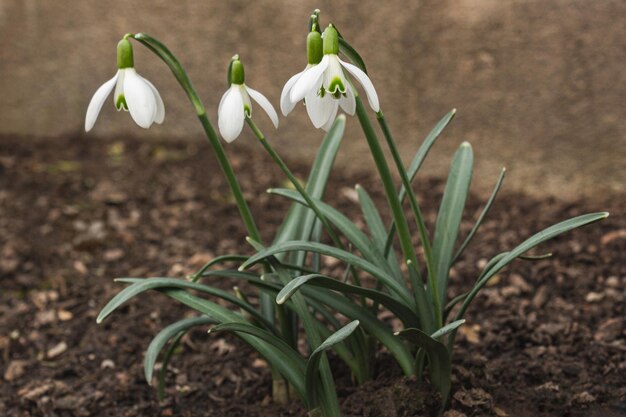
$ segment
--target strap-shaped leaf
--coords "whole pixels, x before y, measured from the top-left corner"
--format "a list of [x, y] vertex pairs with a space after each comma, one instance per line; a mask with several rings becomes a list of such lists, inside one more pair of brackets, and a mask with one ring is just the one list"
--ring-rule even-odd
[[258, 327], [245, 323], [231, 322], [233, 323], [223, 323], [215, 326], [209, 330], [209, 333], [219, 332], [223, 331], [234, 332], [238, 334], [248, 334], [267, 342], [275, 348], [278, 354], [283, 355], [284, 359], [289, 361], [291, 367], [304, 374], [306, 364], [304, 359], [293, 349], [281, 339], [270, 333]]
[[282, 304], [287, 301], [290, 297], [304, 285], [308, 284], [327, 289], [338, 291], [342, 293], [362, 295], [385, 306], [408, 327], [418, 326], [418, 319], [414, 312], [403, 303], [388, 295], [382, 292], [348, 284], [326, 276], [318, 274], [310, 274], [295, 278], [284, 286], [276, 298], [277, 304]]
[[206, 316], [201, 316], [199, 317], [195, 317], [183, 319], [171, 324], [163, 329], [154, 337], [146, 351], [144, 362], [144, 374], [148, 384], [152, 385], [152, 379], [154, 366], [161, 351], [168, 341], [180, 333], [195, 327], [208, 324], [216, 324], [215, 320]]
[[405, 344], [396, 338], [386, 324], [371, 313], [368, 309], [357, 304], [343, 296], [320, 288], [308, 287], [304, 287], [300, 290], [307, 298], [311, 298], [318, 302], [329, 306], [330, 308], [352, 320], [359, 320], [361, 327], [369, 334], [382, 343], [395, 358], [402, 370], [408, 376], [414, 374], [413, 363], [413, 359]]
[[[329, 176], [342, 140], [345, 127], [345, 117], [338, 117], [326, 135], [318, 151], [310, 172], [305, 189], [311, 198], [320, 199], [323, 195], [327, 182]], [[299, 204], [293, 206], [279, 229], [273, 242], [275, 244], [291, 240], [304, 240], [308, 239], [311, 233], [315, 216], [312, 210]]]
[[[358, 185], [355, 187], [358, 196], [362, 212], [371, 234], [374, 242], [380, 252], [384, 254], [387, 236], [387, 231], [379, 212], [370, 196], [362, 186]], [[392, 272], [397, 279], [402, 280], [402, 273], [395, 253], [392, 249], [387, 256], [387, 261]]]
[[444, 305], [450, 266], [462, 216], [471, 181], [473, 162], [473, 154], [471, 146], [468, 142], [463, 142], [454, 155], [437, 218], [435, 232], [432, 249], [435, 266], [436, 283], [439, 297], [438, 306]]
[[[278, 352], [276, 348], [268, 342], [252, 335], [246, 334], [239, 335], [244, 341], [250, 345], [274, 367], [296, 390], [301, 398], [305, 399], [304, 384], [304, 380], [301, 371], [285, 358], [283, 354]], [[223, 323], [232, 323], [234, 322], [248, 324], [240, 315], [231, 311], [208, 300], [195, 296], [184, 290], [175, 288], [159, 288], [158, 291], [163, 293], [168, 296], [179, 301], [195, 310], [208, 315]]]
[[561, 234], [594, 222], [599, 221], [608, 217], [609, 213], [605, 212], [600, 212], [582, 215], [564, 221], [547, 228], [531, 237], [503, 256], [499, 259], [497, 263], [490, 267], [487, 272], [482, 274], [480, 278], [465, 298], [461, 307], [456, 316], [456, 320], [462, 318], [466, 310], [471, 302], [480, 290], [489, 280], [494, 275], [518, 257], [538, 245]]
[[303, 241], [290, 241], [269, 247], [258, 252], [241, 265], [240, 270], [248, 268], [260, 261], [279, 253], [297, 250], [302, 250], [311, 252], [315, 252], [342, 260], [348, 264], [367, 272], [383, 282], [389, 289], [395, 293], [411, 308], [415, 307], [414, 301], [402, 285], [389, 275], [386, 271], [362, 258], [347, 252], [325, 244]]
[[[452, 109], [449, 113], [444, 116], [429, 133], [424, 140], [413, 158], [407, 170], [407, 177], [412, 181], [417, 174], [430, 150], [442, 132], [454, 117], [456, 113], [456, 109]], [[387, 237], [387, 242], [385, 246], [385, 253], [389, 253], [395, 231], [395, 223], [392, 221]], [[402, 203], [407, 194], [404, 186], [401, 186], [399, 193], [399, 198]]]
[[449, 353], [444, 344], [418, 329], [410, 328], [397, 333], [396, 334], [417, 346], [423, 349], [428, 357], [430, 367], [429, 372], [431, 382], [437, 389], [440, 393], [444, 404], [446, 403], [450, 391], [451, 383], [451, 362]]
[[271, 331], [275, 332], [274, 327], [254, 308], [249, 304], [227, 292], [216, 288], [205, 285], [174, 278], [159, 278], [133, 279], [122, 278], [115, 280], [121, 282], [131, 282], [132, 284], [121, 291], [112, 298], [103, 308], [97, 318], [97, 323], [101, 322], [110, 314], [121, 305], [130, 299], [141, 293], [152, 289], [171, 288], [191, 289], [195, 290], [218, 297], [235, 305], [247, 312]]
[[244, 255], [223, 255], [215, 258], [211, 260], [204, 265], [195, 273], [191, 277], [191, 281], [195, 282], [210, 268], [215, 265], [219, 265], [228, 262], [243, 262], [248, 257]]
[[[359, 228], [344, 215], [333, 207], [320, 200], [312, 199], [320, 211], [332, 224], [336, 226], [347, 239], [360, 251], [364, 258], [373, 263], [388, 271], [392, 277], [396, 277], [391, 273], [391, 269], [388, 265], [382, 253]], [[286, 197], [295, 201], [301, 204], [306, 204], [303, 198], [296, 191], [285, 189], [270, 189], [268, 192]], [[405, 285], [401, 275], [395, 279], [403, 285]]]
[[451, 264], [454, 264], [462, 254], [465, 249], [469, 244], [475, 235], [486, 215], [489, 211], [500, 189], [504, 179], [506, 171], [506, 169], [502, 168], [500, 175], [489, 198], [475, 223], [468, 235], [459, 248], [452, 259]]
[[324, 352], [345, 339], [352, 334], [359, 324], [359, 320], [354, 320], [331, 335], [320, 344], [313, 352], [309, 358], [306, 366], [305, 381], [305, 387], [307, 395], [307, 402], [310, 408], [318, 405], [318, 392], [322, 391], [321, 382], [318, 377], [318, 372], [321, 358]]
[[465, 323], [465, 319], [460, 319], [447, 324], [432, 334], [431, 335], [432, 339], [437, 339], [455, 330], [463, 324]]

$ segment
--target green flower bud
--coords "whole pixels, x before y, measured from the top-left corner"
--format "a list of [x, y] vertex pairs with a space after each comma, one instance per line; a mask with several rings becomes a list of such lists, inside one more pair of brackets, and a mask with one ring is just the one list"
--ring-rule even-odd
[[339, 39], [337, 31], [331, 23], [324, 32], [323, 45], [323, 54], [331, 54], [338, 55], [339, 51]]
[[323, 57], [323, 43], [322, 38], [320, 33], [316, 31], [313, 31], [308, 34], [307, 39], [307, 45], [308, 63], [314, 65], [320, 63]]
[[133, 51], [131, 42], [127, 39], [123, 39], [118, 42], [117, 48], [117, 64], [119, 69], [132, 68], [134, 67]]
[[245, 78], [244, 68], [239, 58], [239, 55], [235, 55], [231, 60], [228, 71], [229, 75], [229, 85], [233, 84], [240, 85], [244, 84]]

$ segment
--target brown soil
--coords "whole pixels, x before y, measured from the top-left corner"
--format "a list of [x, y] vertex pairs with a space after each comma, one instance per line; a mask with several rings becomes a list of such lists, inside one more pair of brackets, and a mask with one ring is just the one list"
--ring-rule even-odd
[[[159, 329], [190, 312], [155, 293], [136, 298], [101, 325], [94, 324], [99, 308], [122, 287], [111, 280], [117, 276], [184, 276], [218, 253], [250, 251], [242, 242], [244, 234], [221, 174], [207, 146], [201, 144], [93, 141], [82, 137], [41, 141], [3, 136], [0, 160], [0, 365], [4, 377], [0, 385], [0, 416], [288, 416], [305, 414], [297, 402], [281, 408], [270, 403], [270, 372], [253, 351], [233, 336], [209, 336], [203, 328], [186, 336], [182, 352], [173, 358], [166, 404], [158, 404], [154, 390], [144, 382], [142, 370], [142, 352]], [[626, 229], [623, 198], [607, 198], [605, 202], [540, 200], [506, 192], [498, 199], [481, 232], [451, 276], [451, 291], [455, 294], [470, 285], [482, 262], [542, 227], [569, 216], [608, 208], [614, 214], [607, 220], [557, 239], [541, 249], [555, 253], [553, 259], [536, 262], [518, 262], [497, 277], [475, 302], [455, 350], [452, 403], [446, 416], [617, 416], [626, 413], [625, 265]], [[437, 401], [428, 387], [402, 376], [398, 367], [381, 351], [376, 380], [355, 388], [339, 366], [337, 384], [345, 416], [406, 416], [433, 415]], [[284, 200], [264, 194], [265, 188], [283, 184], [283, 179], [259, 150], [250, 158], [250, 148], [236, 146], [228, 149], [267, 239], [287, 208]], [[367, 187], [382, 205], [383, 195], [369, 173], [335, 173], [328, 199], [352, 217], [359, 216], [351, 188], [357, 182]], [[428, 222], [433, 222], [443, 182], [421, 179], [417, 182]], [[463, 227], [468, 231], [481, 206], [482, 199], [472, 196]], [[417, 396], [426, 398], [426, 406], [416, 408]], [[304, 177], [307, 167], [297, 164], [295, 171]], [[228, 289], [232, 282], [212, 282]]]

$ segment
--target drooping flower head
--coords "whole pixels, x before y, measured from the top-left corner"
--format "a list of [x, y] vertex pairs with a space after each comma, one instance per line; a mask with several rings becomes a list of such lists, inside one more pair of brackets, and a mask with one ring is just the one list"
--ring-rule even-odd
[[231, 60], [228, 71], [228, 76], [229, 88], [222, 97], [218, 109], [218, 125], [220, 133], [225, 140], [230, 143], [236, 139], [242, 131], [245, 118], [252, 116], [252, 111], [251, 98], [260, 105], [267, 114], [277, 129], [279, 122], [277, 113], [267, 98], [259, 92], [245, 85], [245, 77], [244, 68], [238, 55], [235, 55]]
[[[296, 103], [304, 99], [309, 116], [316, 127], [329, 128], [336, 116], [339, 106], [348, 114], [353, 115], [356, 108], [354, 88], [343, 69], [351, 75], [363, 86], [371, 108], [376, 112], [380, 111], [377, 93], [370, 79], [362, 70], [355, 66], [339, 59], [339, 34], [331, 23], [323, 33], [323, 56], [320, 62], [314, 65], [310, 63], [304, 71], [292, 77], [285, 85], [281, 99], [281, 108], [284, 114], [288, 114]], [[313, 38], [313, 31], [308, 34]]]
[[155, 122], [159, 124], [163, 122], [165, 114], [163, 101], [153, 84], [139, 75], [134, 68], [134, 62], [132, 45], [126, 36], [117, 45], [117, 58], [118, 70], [114, 77], [105, 83], [96, 91], [91, 100], [88, 107], [85, 120], [85, 130], [90, 131], [93, 127], [105, 100], [114, 88], [114, 104], [118, 111], [122, 110], [128, 111], [135, 122], [143, 128], [148, 128]]

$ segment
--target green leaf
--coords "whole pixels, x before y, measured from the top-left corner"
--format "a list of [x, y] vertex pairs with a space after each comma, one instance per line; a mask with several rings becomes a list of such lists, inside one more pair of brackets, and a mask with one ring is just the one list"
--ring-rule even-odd
[[152, 289], [171, 288], [190, 289], [195, 290], [218, 297], [235, 305], [247, 312], [271, 331], [276, 332], [273, 326], [255, 309], [249, 304], [241, 300], [235, 296], [225, 291], [205, 285], [174, 278], [163, 278], [162, 277], [145, 279], [123, 278], [115, 280], [121, 282], [131, 282], [132, 284], [121, 291], [113, 297], [101, 311], [97, 318], [97, 323], [101, 323], [104, 319], [121, 305], [130, 299], [141, 293]]
[[401, 302], [390, 296], [382, 292], [348, 284], [320, 274], [311, 274], [295, 278], [284, 286], [276, 298], [277, 304], [282, 304], [287, 301], [290, 297], [304, 285], [308, 284], [345, 293], [351, 293], [361, 295], [376, 301], [385, 306], [408, 327], [415, 326], [418, 324], [418, 319], [414, 312]]
[[437, 218], [433, 246], [433, 255], [435, 266], [436, 283], [439, 297], [438, 306], [444, 305], [449, 273], [454, 247], [456, 242], [460, 224], [472, 176], [473, 154], [471, 146], [468, 142], [463, 142], [454, 155]]
[[247, 334], [249, 334], [268, 343], [276, 349], [278, 355], [282, 355], [284, 359], [289, 362], [289, 366], [300, 373], [303, 377], [306, 365], [304, 359], [293, 349], [281, 339], [266, 331], [250, 324], [237, 322], [230, 323], [223, 323], [215, 326], [209, 330], [209, 333], [224, 331]]
[[209, 317], [203, 316], [195, 317], [183, 319], [172, 324], [166, 327], [155, 336], [147, 349], [144, 360], [144, 372], [146, 380], [151, 386], [154, 366], [161, 351], [168, 341], [180, 333], [185, 332], [190, 328], [207, 324], [216, 324], [215, 320]]
[[[361, 253], [365, 259], [385, 269], [399, 283], [404, 286], [407, 291], [404, 281], [401, 275], [397, 277], [393, 274], [381, 251], [379, 251], [376, 245], [372, 243], [362, 231], [343, 214], [331, 206], [319, 200], [313, 199], [313, 201], [323, 215], [353, 244]], [[285, 189], [270, 189], [270, 193], [283, 196], [291, 199], [301, 204], [306, 204], [303, 198], [296, 191]]]
[[[323, 195], [329, 176], [342, 140], [345, 127], [345, 117], [338, 117], [326, 135], [318, 151], [310, 172], [305, 189], [311, 198], [320, 199]], [[310, 209], [300, 204], [293, 206], [285, 219], [272, 244], [276, 244], [291, 240], [307, 240], [311, 234], [315, 217], [314, 212]], [[300, 262], [293, 262], [297, 265], [301, 264], [302, 259], [300, 257]]]
[[505, 168], [502, 168], [500, 175], [492, 192], [489, 198], [477, 220], [466, 238], [457, 251], [452, 260], [451, 264], [455, 263], [469, 244], [473, 238], [491, 207], [503, 182], [505, 176], [506, 170]]
[[340, 36], [339, 39], [339, 48], [340, 52], [344, 54], [354, 65], [358, 67], [367, 74], [367, 71], [364, 60], [362, 58], [358, 53], [344, 38]]
[[418, 329], [410, 328], [397, 333], [401, 337], [407, 340], [417, 346], [423, 349], [428, 357], [430, 367], [429, 372], [430, 378], [432, 383], [440, 393], [442, 398], [442, 402], [445, 404], [450, 393], [451, 381], [451, 362], [449, 353], [444, 344]]
[[366, 260], [350, 253], [325, 244], [303, 241], [290, 241], [269, 247], [258, 252], [241, 265], [240, 270], [248, 268], [258, 262], [279, 253], [297, 250], [301, 250], [320, 253], [320, 254], [334, 257], [369, 273], [384, 283], [389, 289], [395, 293], [411, 308], [415, 308], [415, 302], [407, 292], [405, 288], [392, 277], [386, 271]]
[[[429, 133], [424, 140], [412, 160], [407, 171], [407, 176], [411, 182], [417, 174], [430, 150], [442, 132], [454, 117], [456, 113], [456, 109], [452, 109], [449, 113], [445, 115]], [[395, 231], [396, 224], [392, 221], [387, 237], [387, 242], [385, 246], [385, 253], [389, 253]], [[407, 194], [406, 189], [402, 186], [399, 192], [399, 198], [402, 203]]]
[[204, 265], [195, 273], [191, 277], [192, 282], [196, 282], [203, 274], [206, 271], [213, 266], [221, 264], [228, 262], [241, 262], [248, 258], [244, 255], [223, 255], [215, 258], [208, 262]]
[[[361, 186], [357, 184], [356, 190], [364, 217], [372, 236], [372, 238], [379, 251], [384, 254], [385, 246], [387, 238], [387, 231], [382, 219], [373, 201], [365, 189]], [[392, 272], [397, 279], [402, 280], [402, 273], [395, 253], [392, 249], [387, 257], [387, 261]]]
[[[296, 390], [301, 398], [305, 398], [303, 374], [296, 366], [281, 353], [277, 350], [275, 346], [264, 340], [256, 336], [249, 334], [240, 334], [239, 336], [269, 362]], [[175, 288], [160, 288], [157, 290], [168, 296], [179, 301], [195, 310], [208, 315], [223, 323], [231, 323], [235, 322], [239, 323], [248, 324], [240, 315], [209, 301], [193, 295], [184, 290]]]
[[310, 287], [304, 287], [300, 290], [306, 297], [329, 306], [330, 308], [352, 320], [359, 320], [361, 327], [369, 334], [382, 343], [395, 358], [405, 375], [413, 375], [413, 359], [405, 344], [398, 340], [384, 322], [380, 320], [367, 309], [338, 294], [323, 289]]
[[431, 335], [432, 339], [437, 339], [455, 330], [463, 324], [465, 323], [465, 319], [460, 319], [447, 324], [432, 334]]
[[[456, 113], [456, 109], [453, 109], [441, 119], [426, 137], [412, 160], [407, 170], [407, 175], [409, 179], [413, 180], [423, 163], [431, 148], [442, 132], [454, 117]], [[403, 200], [406, 194], [406, 190], [402, 187], [399, 193], [401, 201]]]
[[489, 280], [494, 275], [518, 257], [522, 255], [538, 245], [563, 233], [606, 218], [610, 214], [606, 212], [600, 212], [582, 215], [564, 221], [547, 228], [531, 237], [512, 250], [504, 254], [500, 254], [501, 258], [492, 266], [488, 265], [488, 272], [482, 274], [478, 281], [473, 287], [465, 299], [456, 317], [458, 319], [462, 318], [469, 305], [476, 295]]
[[345, 339], [352, 334], [359, 324], [359, 320], [354, 320], [334, 333], [325, 340], [314, 350], [309, 359], [306, 366], [305, 379], [305, 388], [307, 395], [307, 402], [310, 408], [317, 405], [318, 401], [318, 394], [321, 390], [321, 382], [318, 377], [318, 371], [321, 359], [324, 352]]

